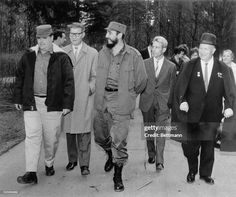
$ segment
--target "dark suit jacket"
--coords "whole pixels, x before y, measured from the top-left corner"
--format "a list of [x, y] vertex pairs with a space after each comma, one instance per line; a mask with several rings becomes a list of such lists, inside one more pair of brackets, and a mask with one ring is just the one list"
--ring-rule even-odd
[[155, 77], [155, 73], [154, 62], [153, 58], [150, 58], [144, 61], [146, 70], [148, 77], [147, 85], [144, 91], [141, 93], [140, 98], [139, 107], [143, 112], [147, 112], [150, 108], [154, 100], [155, 95], [157, 100], [161, 111], [167, 111], [168, 109], [167, 104], [169, 97], [171, 90], [172, 92], [173, 83], [175, 82], [176, 72], [176, 68], [174, 64], [167, 59], [165, 58], [161, 69], [158, 78]]
[[220, 122], [223, 116], [222, 111], [223, 110], [222, 99], [224, 96], [225, 100], [225, 108], [233, 108], [233, 103], [235, 99], [234, 92], [235, 91], [231, 84], [232, 84], [232, 70], [223, 63], [215, 59], [208, 87], [208, 91], [206, 92], [204, 87], [204, 83], [201, 69], [200, 58], [198, 58], [193, 60], [186, 64], [181, 73], [177, 82], [175, 90], [175, 94], [177, 102], [176, 110], [183, 101], [188, 101], [189, 109], [188, 113], [182, 112], [181, 111], [177, 112], [177, 115], [180, 120], [181, 121], [193, 123], [196, 122]]
[[149, 53], [148, 48], [146, 48], [140, 51], [140, 52], [142, 56], [142, 57], [144, 60], [150, 58], [150, 57]]

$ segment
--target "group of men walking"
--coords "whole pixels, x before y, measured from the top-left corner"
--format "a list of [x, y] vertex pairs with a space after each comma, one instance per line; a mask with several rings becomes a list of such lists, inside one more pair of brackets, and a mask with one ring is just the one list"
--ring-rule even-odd
[[[233, 115], [233, 104], [235, 100], [235, 84], [231, 70], [224, 64], [213, 58], [216, 42], [215, 34], [204, 33], [200, 42], [199, 53], [200, 57], [186, 64], [176, 79], [176, 66], [164, 56], [168, 43], [164, 37], [156, 36], [151, 43], [152, 57], [144, 61], [140, 53], [134, 48], [125, 43], [126, 25], [116, 22], [110, 22], [106, 30], [106, 45], [98, 52], [83, 41], [85, 34], [85, 26], [80, 23], [73, 23], [68, 26], [70, 30], [69, 36], [71, 43], [62, 49], [53, 43], [53, 34], [51, 25], [41, 25], [36, 28], [37, 45], [29, 49], [20, 60], [16, 74], [16, 82], [14, 94], [15, 105], [18, 110], [24, 109], [24, 119], [26, 135], [25, 144], [26, 174], [17, 178], [17, 182], [22, 184], [37, 183], [37, 167], [40, 155], [42, 140], [44, 143], [46, 176], [52, 176], [55, 172], [53, 166], [61, 129], [66, 133], [68, 159], [67, 170], [72, 170], [79, 164], [82, 176], [90, 173], [89, 167], [91, 147], [91, 131], [94, 131], [95, 142], [103, 148], [107, 155], [104, 170], [109, 173], [114, 167], [114, 175], [113, 179], [115, 191], [123, 191], [122, 170], [128, 158], [127, 147], [127, 139], [129, 131], [129, 125], [136, 103], [136, 98], [140, 93], [140, 101], [139, 106], [142, 112], [144, 125], [153, 124], [163, 126], [171, 126], [171, 116], [170, 109], [176, 113], [174, 120], [188, 124], [187, 130], [192, 138], [182, 143], [184, 154], [187, 158], [189, 166], [189, 173], [187, 177], [187, 182], [193, 182], [198, 170], [198, 163], [197, 158], [201, 146], [200, 177], [210, 184], [215, 183], [211, 176], [214, 159], [214, 144], [212, 144], [216, 129], [223, 115], [222, 99], [225, 99], [224, 115], [227, 119]], [[164, 154], [165, 138], [157, 137], [155, 138], [147, 138], [148, 160], [150, 164], [155, 163], [157, 171], [164, 170]], [[160, 132], [166, 133], [164, 129]], [[205, 137], [205, 133], [210, 135]]]

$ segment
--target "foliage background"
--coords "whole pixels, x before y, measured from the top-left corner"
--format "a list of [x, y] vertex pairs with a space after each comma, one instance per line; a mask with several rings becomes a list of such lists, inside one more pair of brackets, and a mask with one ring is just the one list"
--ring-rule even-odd
[[104, 42], [105, 28], [112, 19], [126, 24], [128, 27], [126, 38], [126, 42], [140, 50], [146, 46], [151, 38], [156, 35], [161, 35], [167, 38], [169, 45], [167, 55], [171, 55], [174, 47], [182, 43], [186, 43], [190, 48], [198, 45], [198, 40], [203, 32], [211, 32], [217, 35], [218, 43], [218, 52], [225, 48], [231, 48], [235, 53], [236, 27], [236, 17], [235, 13], [236, 3], [234, 0], [2, 0], [0, 3], [0, 12], [1, 16], [0, 27], [0, 49], [2, 53], [15, 53], [35, 44], [35, 26], [45, 23], [49, 23], [55, 28], [61, 28], [67, 30], [67, 25], [72, 22], [77, 21], [86, 23], [87, 29], [87, 33], [86, 40], [90, 45], [94, 46], [99, 50]]

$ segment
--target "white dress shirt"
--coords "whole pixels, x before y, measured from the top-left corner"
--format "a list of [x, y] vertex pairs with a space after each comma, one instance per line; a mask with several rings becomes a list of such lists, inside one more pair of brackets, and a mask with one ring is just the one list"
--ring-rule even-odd
[[201, 61], [201, 66], [204, 82], [205, 80], [204, 76], [205, 78], [205, 68], [207, 62], [207, 65], [208, 69], [207, 67], [208, 73], [208, 86], [209, 84], [209, 83], [211, 76], [212, 71], [214, 62], [214, 58], [213, 57], [209, 60], [211, 61], [206, 62], [202, 60]]
[[[74, 55], [76, 56], [74, 57], [77, 57], [82, 47], [82, 43], [77, 46], [72, 45]], [[77, 48], [77, 49], [76, 50], [76, 48]]]
[[[158, 60], [158, 59], [154, 57], [153, 60], [154, 58], [154, 65], [155, 71], [155, 75], [157, 78], [159, 74], [163, 64], [164, 60], [164, 55], [162, 58]], [[158, 61], [158, 65], [157, 63]]]

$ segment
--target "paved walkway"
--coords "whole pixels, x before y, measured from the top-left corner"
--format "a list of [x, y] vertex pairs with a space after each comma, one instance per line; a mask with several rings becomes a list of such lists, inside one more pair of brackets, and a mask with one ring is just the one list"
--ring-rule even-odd
[[[235, 168], [236, 164], [236, 154], [232, 153], [225, 154], [216, 151], [215, 163], [213, 173], [213, 177], [215, 180], [215, 186], [207, 185], [196, 176], [196, 182], [192, 184], [186, 184], [187, 163], [182, 153], [180, 144], [171, 140], [167, 140], [165, 151], [165, 169], [159, 173], [155, 172], [154, 165], [145, 164], [146, 159], [145, 148], [145, 141], [141, 139], [141, 115], [138, 109], [135, 113], [135, 117], [130, 126], [131, 130], [128, 138], [129, 161], [124, 168], [123, 179], [126, 191], [118, 193], [113, 191], [113, 181], [112, 183], [113, 172], [105, 173], [103, 168], [106, 158], [105, 153], [92, 141], [91, 165], [90, 168], [91, 174], [86, 177], [81, 177], [80, 170], [77, 166], [73, 171], [67, 172], [65, 168], [67, 160], [65, 133], [61, 135], [59, 147], [55, 163], [55, 175], [51, 177], [44, 176], [43, 150], [39, 165], [38, 174], [38, 179], [39, 183], [36, 185], [21, 185], [16, 182], [16, 176], [24, 174], [24, 143], [19, 144], [11, 150], [0, 157], [0, 196], [41, 197], [72, 197], [76, 196], [87, 197], [111, 197], [115, 196], [124, 197], [147, 197], [151, 196], [168, 197], [232, 197], [236, 196], [236, 172]], [[7, 192], [14, 194], [6, 194]]]

